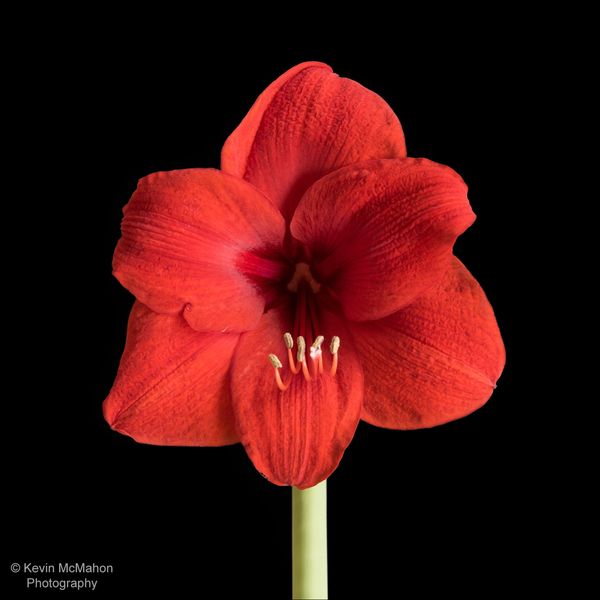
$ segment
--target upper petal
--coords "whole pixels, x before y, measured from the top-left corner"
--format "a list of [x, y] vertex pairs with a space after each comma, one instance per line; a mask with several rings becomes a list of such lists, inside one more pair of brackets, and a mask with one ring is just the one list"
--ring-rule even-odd
[[395, 314], [376, 322], [350, 324], [365, 374], [365, 394], [363, 418], [374, 425], [400, 429], [411, 429], [434, 426], [465, 416], [483, 405], [491, 395], [505, 364], [505, 351], [493, 311], [481, 287], [458, 259], [454, 258], [452, 265], [439, 284], [410, 306]]
[[435, 283], [447, 269], [451, 260], [451, 249], [457, 238], [475, 219], [467, 198], [467, 187], [459, 176], [449, 168], [424, 159], [402, 159], [370, 161], [345, 167], [319, 180], [304, 195], [290, 224], [293, 236], [303, 242], [312, 253], [313, 274], [337, 293], [346, 316], [353, 320], [371, 320], [384, 317], [407, 305]]
[[[329, 374], [329, 359], [325, 357], [325, 373], [309, 382], [300, 374], [294, 376], [288, 389], [282, 393], [275, 383], [273, 369], [266, 358], [270, 352], [283, 356], [282, 334], [290, 329], [291, 316], [285, 308], [267, 311], [256, 330], [242, 334], [232, 365], [232, 398], [238, 432], [248, 454], [258, 471], [277, 485], [292, 485], [302, 488], [310, 487], [327, 478], [335, 469], [354, 434], [361, 412], [363, 388], [362, 372], [348, 335], [344, 334], [342, 322], [330, 314], [321, 319], [324, 336], [339, 335], [342, 341], [338, 371], [334, 377]], [[285, 382], [291, 376], [287, 368], [282, 368], [281, 375]]]
[[251, 182], [273, 200], [287, 219], [291, 218], [295, 207], [303, 192], [315, 181], [331, 171], [354, 162], [377, 158], [390, 158], [407, 156], [403, 132], [397, 117], [382, 98], [352, 80], [338, 77], [326, 64], [310, 62], [300, 64], [283, 74], [262, 93], [248, 114], [226, 142], [222, 150], [221, 165], [223, 170]]
[[234, 334], [200, 333], [193, 330], [180, 315], [156, 314], [137, 301], [130, 315], [126, 345], [115, 382], [103, 406], [104, 416], [113, 429], [130, 436], [140, 442], [159, 445], [212, 446], [229, 444], [237, 442], [231, 405], [228, 374], [231, 358], [239, 337]]
[[136, 191], [124, 210], [121, 238], [116, 249], [113, 261], [114, 275], [142, 302], [158, 313], [176, 313], [186, 308], [184, 316], [193, 328], [203, 331], [244, 330], [256, 326], [264, 307], [264, 299], [260, 289], [240, 270], [248, 252], [269, 253], [280, 247], [284, 233], [284, 222], [280, 214], [266, 198], [246, 182], [212, 169], [189, 169], [177, 171], [155, 173], [140, 180]]

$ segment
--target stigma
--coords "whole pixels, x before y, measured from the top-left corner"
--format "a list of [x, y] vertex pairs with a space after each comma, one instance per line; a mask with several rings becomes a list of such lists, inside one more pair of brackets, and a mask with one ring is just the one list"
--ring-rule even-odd
[[302, 282], [306, 282], [314, 294], [318, 293], [322, 285], [313, 277], [310, 268], [310, 266], [306, 263], [301, 262], [296, 264], [294, 275], [287, 285], [287, 289], [291, 292], [298, 292], [299, 287]]
[[[280, 372], [283, 367], [283, 363], [276, 354], [270, 353], [267, 358], [274, 370], [275, 381], [279, 389], [284, 393], [289, 387], [293, 378], [301, 372], [306, 381], [310, 382], [313, 378], [317, 378], [325, 372], [322, 347], [325, 340], [324, 336], [318, 335], [310, 346], [307, 361], [306, 342], [304, 336], [299, 336], [296, 341], [297, 345], [296, 359], [293, 354], [294, 343], [292, 335], [287, 332], [283, 335], [283, 341], [286, 349], [290, 374], [284, 383]], [[339, 336], [332, 336], [329, 347], [331, 358], [331, 365], [327, 372], [331, 376], [335, 376], [338, 368], [338, 354], [340, 346], [340, 340]]]

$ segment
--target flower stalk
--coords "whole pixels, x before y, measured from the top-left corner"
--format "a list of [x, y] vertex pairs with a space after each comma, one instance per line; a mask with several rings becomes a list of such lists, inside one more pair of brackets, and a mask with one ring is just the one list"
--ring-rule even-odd
[[292, 544], [293, 600], [324, 600], [328, 599], [327, 568], [327, 482], [324, 481], [315, 486], [304, 490], [292, 487]]

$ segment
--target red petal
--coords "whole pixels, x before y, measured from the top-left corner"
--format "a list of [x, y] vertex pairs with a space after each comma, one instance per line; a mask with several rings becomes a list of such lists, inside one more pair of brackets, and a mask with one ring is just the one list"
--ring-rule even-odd
[[371, 161], [343, 168], [316, 182], [307, 192], [298, 206], [291, 224], [292, 234], [307, 245], [313, 252], [314, 275], [336, 291], [347, 318], [355, 320], [373, 320], [387, 316], [407, 305], [435, 283], [447, 269], [451, 259], [451, 250], [456, 238], [475, 220], [467, 198], [467, 188], [461, 178], [449, 168], [423, 159], [403, 159]]
[[[362, 372], [354, 350], [338, 319], [331, 315], [325, 316], [324, 334], [327, 338], [336, 333], [342, 340], [338, 370], [335, 378], [328, 375], [329, 353], [324, 347], [325, 374], [307, 383], [302, 374], [294, 376], [287, 392], [280, 392], [275, 383], [274, 372], [266, 357], [272, 352], [284, 359], [282, 334], [290, 329], [291, 316], [283, 309], [273, 309], [264, 315], [257, 329], [242, 335], [232, 366], [232, 397], [238, 432], [249, 456], [259, 472], [277, 485], [292, 485], [302, 488], [310, 487], [327, 478], [335, 469], [354, 434], [361, 412], [363, 388]], [[290, 377], [288, 368], [284, 367], [280, 372], [284, 382]]]
[[262, 292], [235, 266], [247, 260], [246, 254], [251, 250], [263, 252], [280, 246], [284, 235], [284, 223], [280, 214], [264, 196], [243, 181], [212, 169], [190, 169], [177, 171], [155, 173], [140, 180], [138, 187], [124, 211], [122, 235], [115, 252], [113, 264], [115, 275], [137, 298], [156, 312], [174, 314], [186, 308], [184, 315], [189, 324], [198, 331], [245, 330], [256, 325], [265, 307]]
[[465, 416], [480, 407], [488, 400], [503, 369], [505, 361], [504, 347], [493, 311], [481, 287], [458, 259], [454, 259], [452, 266], [437, 287], [405, 309], [380, 321], [369, 323], [353, 323], [351, 327], [365, 374], [365, 404], [362, 418], [374, 425], [398, 429], [411, 429], [435, 426]]
[[248, 114], [224, 144], [221, 160], [223, 170], [251, 182], [273, 200], [288, 220], [291, 216], [302, 194], [313, 182], [331, 171], [354, 162], [376, 158], [392, 158], [406, 156], [403, 131], [395, 114], [382, 98], [351, 80], [339, 77], [326, 65], [319, 63], [303, 63], [289, 70], [268, 87], [258, 99]]
[[192, 330], [181, 316], [161, 315], [155, 313], [137, 301], [130, 315], [126, 345], [115, 383], [103, 406], [104, 416], [113, 429], [132, 437], [138, 442], [162, 445], [201, 446], [215, 446], [229, 444], [239, 441], [235, 432], [229, 389], [229, 366], [239, 336], [234, 334], [200, 333]]

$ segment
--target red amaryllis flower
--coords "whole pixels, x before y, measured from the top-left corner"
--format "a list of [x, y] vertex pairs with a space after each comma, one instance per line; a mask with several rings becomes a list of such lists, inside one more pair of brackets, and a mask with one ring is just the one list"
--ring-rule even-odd
[[142, 179], [124, 211], [122, 234], [114, 256], [114, 274], [137, 298], [130, 317], [126, 347], [115, 383], [104, 405], [104, 415], [113, 428], [143, 443], [200, 446], [242, 442], [257, 469], [275, 484], [311, 487], [331, 474], [351, 440], [360, 418], [382, 427], [408, 429], [433, 426], [467, 415], [487, 401], [504, 366], [504, 350], [492, 310], [480, 286], [451, 252], [455, 240], [474, 220], [462, 179], [449, 168], [421, 159], [406, 158], [403, 133], [397, 117], [380, 97], [352, 81], [340, 78], [321, 63], [305, 63], [292, 68], [266, 89], [222, 148], [222, 170], [196, 169], [156, 173]]

